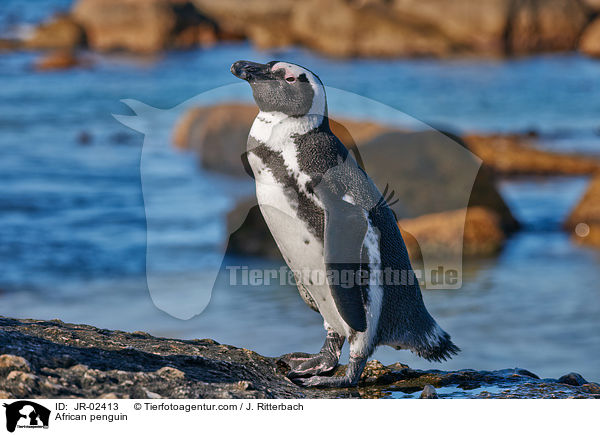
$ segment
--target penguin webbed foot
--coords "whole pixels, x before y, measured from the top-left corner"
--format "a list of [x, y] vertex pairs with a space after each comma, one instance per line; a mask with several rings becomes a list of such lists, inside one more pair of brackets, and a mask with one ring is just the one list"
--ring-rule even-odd
[[341, 377], [339, 376], [334, 376], [330, 377], [324, 376], [313, 376], [306, 378], [298, 378], [290, 379], [297, 385], [310, 388], [310, 387], [317, 388], [342, 388], [353, 387], [358, 384], [358, 379], [353, 380], [346, 376]]
[[308, 378], [290, 378], [295, 384], [305, 387], [330, 388], [344, 388], [357, 386], [359, 380], [367, 361], [367, 357], [351, 357], [344, 376], [333, 376], [329, 377], [323, 376], [312, 376]]
[[345, 338], [329, 328], [323, 346], [318, 354], [309, 354], [297, 353], [287, 354], [279, 358], [279, 361], [289, 366], [291, 370], [288, 372], [287, 377], [291, 379], [328, 373], [334, 370], [337, 366]]
[[326, 354], [318, 354], [310, 358], [301, 358], [291, 359], [288, 364], [290, 365], [291, 369], [286, 376], [290, 379], [300, 378], [302, 377], [318, 375], [328, 373], [332, 371], [337, 367], [338, 359], [334, 355]]

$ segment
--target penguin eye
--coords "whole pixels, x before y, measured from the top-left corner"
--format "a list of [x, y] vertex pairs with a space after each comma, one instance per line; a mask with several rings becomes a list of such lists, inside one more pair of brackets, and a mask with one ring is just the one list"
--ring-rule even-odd
[[293, 76], [289, 76], [284, 79], [289, 83], [292, 83], [296, 81], [296, 78]]

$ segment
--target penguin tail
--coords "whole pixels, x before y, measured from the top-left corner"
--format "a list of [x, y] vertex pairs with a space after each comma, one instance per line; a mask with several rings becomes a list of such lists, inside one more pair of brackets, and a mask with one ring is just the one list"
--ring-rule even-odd
[[449, 334], [439, 327], [436, 323], [431, 330], [426, 336], [420, 347], [414, 350], [419, 356], [431, 361], [441, 362], [451, 358], [459, 352], [460, 348], [453, 343]]

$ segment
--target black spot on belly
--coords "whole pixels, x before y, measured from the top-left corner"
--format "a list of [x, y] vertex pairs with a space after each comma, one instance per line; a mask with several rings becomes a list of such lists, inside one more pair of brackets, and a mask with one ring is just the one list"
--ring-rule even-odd
[[259, 157], [264, 164], [270, 170], [277, 182], [281, 184], [285, 193], [292, 201], [297, 203], [297, 217], [307, 224], [309, 230], [318, 240], [323, 241], [324, 225], [324, 213], [322, 208], [315, 203], [313, 199], [308, 196], [304, 190], [301, 190], [297, 179], [289, 172], [282, 155], [279, 151], [275, 151], [262, 144], [260, 144], [249, 151]]
[[304, 243], [307, 245], [311, 242], [307, 239], [303, 241], [305, 242]]

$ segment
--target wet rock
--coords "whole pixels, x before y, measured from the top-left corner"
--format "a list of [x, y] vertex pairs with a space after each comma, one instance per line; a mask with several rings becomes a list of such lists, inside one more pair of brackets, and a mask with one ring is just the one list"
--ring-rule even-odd
[[199, 13], [191, 3], [183, 1], [157, 0], [79, 0], [73, 8], [72, 15], [84, 28], [89, 46], [94, 50], [105, 51], [123, 50], [143, 54], [155, 52], [170, 48], [184, 48], [197, 45], [206, 40], [210, 32], [214, 36], [211, 40], [216, 39], [216, 23]]
[[587, 383], [580, 386], [583, 391], [594, 395], [598, 398], [600, 398], [600, 385], [596, 383]]
[[576, 155], [570, 155], [537, 149], [533, 145], [530, 137], [521, 135], [487, 135], [469, 134], [464, 137], [465, 143], [471, 151], [483, 160], [484, 164], [491, 168], [498, 173], [506, 175], [575, 175], [590, 174], [600, 171], [600, 160], [591, 157]]
[[591, 180], [588, 188], [584, 195], [570, 214], [565, 223], [565, 228], [572, 232], [574, 240], [580, 243], [596, 247], [600, 247], [600, 176], [596, 176]]
[[434, 386], [428, 384], [427, 386], [426, 384], [420, 396], [421, 399], [438, 399], [438, 396]]
[[517, 368], [516, 370], [516, 374], [529, 377], [536, 379], [541, 379], [537, 375], [528, 370], [520, 368]]
[[579, 44], [579, 50], [585, 54], [592, 57], [600, 57], [600, 16], [587, 26], [581, 37]]
[[85, 34], [82, 27], [69, 15], [58, 15], [49, 21], [38, 26], [28, 38], [24, 42], [24, 47], [32, 49], [74, 49], [85, 45]]
[[[415, 370], [399, 363], [386, 366], [377, 361], [369, 361], [357, 388], [324, 390], [300, 388], [284, 377], [288, 367], [277, 363], [277, 358], [267, 358], [249, 350], [219, 344], [212, 340], [182, 340], [159, 338], [144, 334], [105, 330], [89, 326], [37, 320], [19, 320], [0, 317], [0, 347], [6, 350], [9, 357], [0, 359], [8, 366], [23, 366], [21, 358], [29, 362], [31, 372], [11, 369], [7, 376], [0, 376], [0, 398], [84, 397], [89, 398], [281, 398], [393, 397], [397, 392], [414, 393], [423, 390], [428, 385], [436, 388], [438, 396], [444, 397], [440, 389], [446, 388], [453, 391], [453, 397], [517, 397], [521, 398], [548, 397], [568, 397], [591, 398], [598, 394], [599, 385], [590, 383], [579, 386], [560, 383], [555, 380], [541, 380], [519, 374], [522, 369], [510, 369], [495, 371], [461, 370], [448, 372], [436, 370]], [[335, 373], [344, 373], [346, 366], [339, 366]], [[478, 387], [485, 387], [487, 394], [479, 393]], [[70, 356], [56, 359], [53, 355]]]
[[39, 71], [44, 71], [68, 69], [82, 64], [81, 62], [73, 52], [69, 51], [64, 51], [60, 51], [52, 52], [41, 57], [35, 64], [35, 69]]
[[558, 379], [558, 382], [570, 385], [579, 386], [589, 383], [579, 374], [573, 372], [566, 375], [562, 376]]

